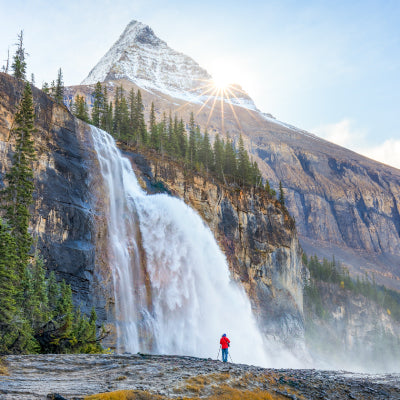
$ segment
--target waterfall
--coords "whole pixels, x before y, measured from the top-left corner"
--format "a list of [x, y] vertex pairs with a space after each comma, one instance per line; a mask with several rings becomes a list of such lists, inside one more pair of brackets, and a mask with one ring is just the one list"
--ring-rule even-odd
[[116, 323], [118, 334], [118, 349], [135, 353], [139, 351], [166, 354], [187, 355], [216, 358], [219, 347], [219, 338], [225, 332], [232, 342], [230, 351], [233, 361], [267, 366], [271, 363], [265, 353], [265, 345], [252, 314], [250, 303], [243, 289], [231, 279], [227, 261], [210, 230], [197, 213], [180, 200], [164, 194], [148, 195], [141, 189], [128, 159], [122, 156], [111, 136], [98, 128], [92, 127], [94, 146], [99, 162], [105, 190], [109, 197], [107, 214], [109, 249], [108, 259], [113, 277], [115, 301]]

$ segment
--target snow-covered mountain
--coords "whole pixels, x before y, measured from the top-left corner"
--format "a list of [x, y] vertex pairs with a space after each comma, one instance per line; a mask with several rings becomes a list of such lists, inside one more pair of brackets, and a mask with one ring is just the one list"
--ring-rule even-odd
[[[98, 82], [112, 81], [122, 79], [127, 79], [142, 88], [151, 91], [157, 91], [168, 95], [172, 97], [200, 104], [205, 102], [211, 96], [219, 96], [212, 90], [213, 80], [210, 74], [191, 58], [170, 48], [167, 43], [157, 37], [149, 26], [137, 21], [132, 20], [116, 42], [91, 71], [81, 84], [86, 85], [94, 84]], [[232, 104], [254, 110], [256, 110], [253, 100], [237, 85], [231, 85], [230, 90], [230, 95], [225, 95], [224, 100]]]

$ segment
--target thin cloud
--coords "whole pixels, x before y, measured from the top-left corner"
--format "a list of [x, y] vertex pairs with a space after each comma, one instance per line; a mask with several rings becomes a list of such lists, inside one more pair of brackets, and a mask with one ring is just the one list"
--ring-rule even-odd
[[380, 144], [375, 146], [371, 145], [365, 145], [368, 136], [367, 132], [356, 127], [354, 121], [348, 118], [346, 118], [336, 123], [323, 125], [319, 126], [311, 131], [331, 142], [350, 149], [362, 155], [383, 163], [400, 169], [400, 139], [389, 138]]

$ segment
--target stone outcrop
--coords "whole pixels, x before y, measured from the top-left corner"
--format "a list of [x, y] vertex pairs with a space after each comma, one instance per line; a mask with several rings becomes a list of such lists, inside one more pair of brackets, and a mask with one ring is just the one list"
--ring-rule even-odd
[[[49, 399], [84, 400], [85, 396], [101, 393], [136, 390], [137, 392], [120, 392], [103, 398], [125, 398], [167, 400], [172, 399], [215, 399], [324, 399], [341, 400], [346, 399], [385, 400], [400, 399], [400, 374], [372, 375], [339, 371], [297, 370], [269, 369], [238, 364], [224, 363], [215, 360], [190, 357], [166, 356], [158, 356], [141, 354], [131, 355], [50, 355], [8, 356], [5, 360], [10, 376], [0, 376], [0, 397], [4, 400], [36, 400]], [[99, 398], [94, 396], [89, 399]]]

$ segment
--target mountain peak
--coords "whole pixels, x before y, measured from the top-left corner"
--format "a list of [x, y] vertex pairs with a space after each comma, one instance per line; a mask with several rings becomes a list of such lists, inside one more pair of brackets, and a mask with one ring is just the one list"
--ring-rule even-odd
[[159, 39], [154, 33], [152, 29], [147, 25], [133, 19], [127, 26], [121, 36], [120, 35], [119, 41], [127, 39], [132, 43], [138, 43], [152, 45], [157, 45], [165, 43]]
[[[210, 90], [204, 90], [204, 87], [212, 87], [213, 81], [210, 74], [191, 58], [170, 48], [167, 43], [157, 37], [149, 26], [133, 19], [126, 27], [119, 38], [82, 82], [83, 86], [102, 82], [125, 79], [146, 90], [160, 92], [176, 98], [195, 103], [204, 103], [211, 95], [215, 97], [216, 93], [205, 95], [205, 91], [210, 94]], [[237, 91], [232, 85], [233, 95], [227, 101], [233, 104], [252, 109], [257, 109], [252, 101], [241, 89]]]
[[213, 78], [191, 58], [168, 47], [167, 43], [158, 38], [150, 27], [133, 19], [127, 26], [119, 38], [82, 82], [82, 84], [93, 84], [113, 80], [126, 79], [145, 89], [159, 91], [176, 97], [184, 92], [190, 92], [201, 86], [201, 82], [209, 81]]

